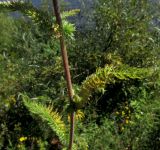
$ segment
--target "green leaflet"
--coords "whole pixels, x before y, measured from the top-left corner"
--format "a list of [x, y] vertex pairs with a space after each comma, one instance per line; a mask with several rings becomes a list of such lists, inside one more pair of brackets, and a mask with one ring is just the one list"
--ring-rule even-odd
[[112, 65], [108, 65], [103, 68], [101, 68], [97, 69], [96, 73], [93, 74], [87, 77], [85, 81], [82, 84], [78, 93], [79, 96], [81, 101], [79, 102], [77, 102], [78, 107], [80, 107], [84, 105], [89, 99], [90, 101], [90, 96], [91, 96], [93, 92], [100, 92], [104, 93], [104, 91], [107, 85], [122, 81], [123, 80], [137, 79], [141, 79], [146, 78], [146, 77], [151, 75], [153, 72], [151, 69], [131, 67], [126, 65], [121, 65], [117, 67], [116, 67]]
[[7, 9], [11, 11], [19, 11], [29, 17], [33, 21], [36, 23], [40, 24], [44, 24], [48, 26], [50, 24], [49, 20], [52, 18], [47, 13], [43, 11], [38, 9], [35, 7], [30, 3], [29, 3], [22, 1], [19, 0], [15, 1], [7, 1], [9, 0], [1, 2], [0, 3], [0, 10], [5, 9]]
[[62, 19], [64, 19], [71, 16], [74, 16], [80, 12], [80, 9], [72, 9], [74, 10], [66, 11], [62, 12], [61, 17], [62, 15]]
[[[7, 1], [0, 2], [0, 10], [7, 9], [11, 11], [19, 11], [23, 14], [25, 15], [32, 20], [34, 24], [39, 25], [40, 29], [45, 30], [48, 32], [49, 32], [49, 36], [51, 31], [52, 32], [53, 32], [54, 22], [55, 22], [55, 18], [52, 17], [47, 11], [43, 11], [38, 9], [31, 4], [33, 3], [30, 3], [18, 0], [16, 1]], [[74, 37], [73, 33], [75, 30], [75, 26], [64, 19], [68, 18], [67, 17], [76, 15], [80, 10], [78, 9], [72, 9], [74, 10], [66, 11], [62, 12], [63, 25], [64, 29], [65, 36], [70, 38], [73, 39], [74, 39]]]
[[61, 116], [55, 111], [53, 111], [53, 107], [51, 106], [46, 106], [39, 103], [35, 102], [27, 96], [26, 95], [22, 95], [23, 99], [23, 101], [25, 105], [29, 110], [32, 114], [38, 115], [42, 120], [46, 122], [49, 126], [56, 134], [59, 138], [61, 142], [65, 145], [66, 145], [67, 141], [66, 127], [64, 123], [61, 119]]

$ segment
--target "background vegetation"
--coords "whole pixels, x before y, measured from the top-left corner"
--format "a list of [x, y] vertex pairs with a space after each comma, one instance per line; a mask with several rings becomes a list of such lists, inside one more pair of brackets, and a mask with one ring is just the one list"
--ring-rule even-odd
[[[0, 2], [0, 149], [14, 150], [37, 149], [43, 150], [48, 149], [66, 149], [68, 141], [69, 127], [68, 113], [74, 109], [76, 111], [75, 144], [73, 149], [86, 150], [158, 150], [160, 146], [160, 97], [159, 93], [160, 83], [159, 53], [160, 47], [160, 31], [158, 21], [160, 15], [158, 10], [160, 7], [158, 2], [152, 3], [146, 0], [137, 1], [135, 0], [125, 0], [121, 1], [109, 0], [95, 0], [89, 13], [86, 5], [88, 1], [82, 1], [84, 7], [80, 11], [76, 10], [62, 12], [63, 23], [68, 52], [69, 56], [70, 66], [74, 88], [74, 105], [70, 107], [67, 95], [66, 84], [61, 59], [58, 39], [59, 35], [57, 25], [50, 9], [52, 7], [46, 7], [45, 1], [40, 8], [36, 8], [30, 3], [23, 3], [19, 2], [11, 3], [6, 3]], [[79, 15], [83, 17], [83, 28], [77, 27], [72, 23], [74, 18], [78, 18]], [[13, 11], [19, 11], [21, 15], [18, 17], [13, 16]], [[63, 10], [66, 10], [67, 5], [63, 5]]]

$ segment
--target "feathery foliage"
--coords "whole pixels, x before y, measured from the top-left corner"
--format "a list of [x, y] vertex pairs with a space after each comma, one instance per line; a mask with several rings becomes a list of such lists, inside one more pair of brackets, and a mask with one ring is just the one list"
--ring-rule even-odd
[[[31, 3], [26, 0], [5, 0], [0, 2], [0, 12], [5, 10], [21, 12], [25, 17], [6, 17], [3, 13], [1, 16], [0, 63], [0, 143], [0, 149], [67, 149], [68, 135], [69, 132], [68, 127], [70, 123], [67, 119], [68, 113], [74, 109], [76, 110], [76, 127], [74, 144], [73, 149], [77, 150], [96, 149], [108, 149], [112, 150], [121, 149], [159, 150], [159, 117], [160, 113], [159, 106], [159, 63], [156, 58], [159, 58], [159, 27], [152, 28], [153, 17], [149, 15], [149, 6], [146, 0], [138, 1], [132, 0], [126, 1], [104, 0], [96, 0], [97, 4], [95, 8], [84, 11], [80, 11], [85, 15], [94, 16], [90, 19], [85, 19], [81, 17], [82, 13], [78, 16], [79, 22], [83, 24], [83, 28], [78, 28], [76, 39], [73, 43], [69, 40], [74, 36], [75, 26], [68, 21], [69, 17], [77, 14], [80, 10], [63, 11], [61, 14], [63, 20], [64, 34], [67, 38], [67, 42], [71, 43], [69, 55], [75, 91], [74, 99], [76, 104], [70, 105], [67, 98], [67, 91], [65, 81], [62, 77], [63, 75], [62, 63], [59, 54], [59, 29], [54, 17], [49, 10], [36, 7]], [[27, 93], [23, 95], [23, 102], [16, 93]], [[93, 20], [90, 24], [86, 25], [89, 20]], [[49, 105], [52, 100], [53, 106]], [[88, 4], [89, 0], [84, 2]], [[22, 141], [19, 139], [27, 139]], [[28, 97], [34, 97], [33, 99]], [[75, 109], [82, 108], [79, 110]], [[86, 102], [91, 101], [91, 103]]]
[[[45, 30], [48, 36], [48, 38], [52, 35], [51, 33], [59, 28], [55, 27], [57, 26], [55, 23], [55, 18], [53, 17], [52, 16], [50, 12], [44, 11], [33, 6], [33, 4], [31, 3], [26, 2], [22, 0], [10, 1], [7, 0], [7, 1], [0, 2], [0, 10], [6, 9], [10, 11], [19, 11], [23, 14], [28, 17], [32, 20], [34, 24], [38, 25], [40, 30], [44, 31]], [[64, 32], [66, 37], [69, 38], [73, 39], [73, 33], [75, 30], [75, 26], [67, 21], [66, 18], [72, 16], [76, 15], [80, 10], [78, 9], [72, 9], [74, 10], [67, 11], [63, 11], [61, 15], [62, 15], [63, 23]]]
[[112, 65], [106, 65], [105, 68], [98, 68], [96, 72], [96, 73], [93, 74], [87, 77], [85, 81], [82, 84], [79, 92], [80, 100], [80, 105], [82, 105], [88, 101], [93, 92], [100, 92], [104, 93], [106, 86], [110, 84], [114, 84], [123, 80], [140, 79], [142, 79], [152, 74], [153, 71], [150, 69], [151, 70], [141, 68], [131, 67], [130, 67], [126, 65], [121, 65], [117, 67]]
[[35, 7], [30, 3], [20, 0], [12, 1], [7, 1], [9, 0], [1, 2], [0, 3], [0, 8], [1, 10], [6, 9], [12, 11], [19, 11], [27, 16], [33, 20], [34, 22], [39, 24], [40, 23], [41, 25], [45, 25], [47, 28], [49, 24], [50, 26], [51, 24], [50, 20], [51, 18], [48, 13], [43, 11], [39, 9], [38, 9]]
[[81, 9], [75, 9], [71, 10], [62, 12], [61, 17], [62, 15], [63, 20], [64, 19], [68, 17], [74, 16], [81, 11], [79, 10]]
[[66, 135], [66, 128], [64, 122], [63, 123], [62, 118], [57, 112], [53, 111], [53, 110], [52, 106], [45, 106], [39, 103], [35, 102], [31, 99], [29, 99], [29, 97], [25, 95], [22, 95], [25, 106], [29, 109], [31, 113], [38, 115], [43, 121], [47, 122], [47, 123], [50, 127], [56, 134], [59, 138], [62, 143], [65, 144], [66, 144], [67, 140]]

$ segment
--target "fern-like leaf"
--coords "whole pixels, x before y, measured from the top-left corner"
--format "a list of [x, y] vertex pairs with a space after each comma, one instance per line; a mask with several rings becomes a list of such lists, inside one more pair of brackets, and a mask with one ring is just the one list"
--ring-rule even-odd
[[50, 28], [52, 27], [51, 20], [51, 18], [49, 14], [48, 13], [38, 9], [35, 7], [30, 3], [20, 0], [16, 0], [12, 1], [7, 0], [5, 1], [0, 2], [0, 10], [6, 9], [12, 11], [19, 11], [23, 14], [24, 14], [30, 18], [35, 23], [42, 25], [44, 25], [44, 27], [46, 27], [50, 26]]
[[115, 84], [113, 83], [119, 82], [123, 80], [137, 79], [141, 79], [145, 78], [150, 75], [154, 72], [148, 69], [145, 69], [133, 67], [130, 67], [126, 65], [123, 65], [116, 67], [112, 65], [108, 65], [104, 68], [101, 68], [97, 69], [96, 73], [93, 74], [87, 77], [85, 81], [83, 82], [79, 91], [79, 101], [77, 101], [78, 108], [84, 105], [90, 98], [93, 92], [102, 92], [104, 93], [106, 86], [110, 84]]
[[64, 123], [61, 119], [61, 117], [55, 110], [54, 112], [52, 106], [46, 106], [39, 103], [35, 102], [27, 96], [26, 95], [22, 95], [24, 104], [29, 110], [32, 114], [38, 115], [41, 119], [47, 123], [52, 130], [53, 131], [54, 131], [59, 138], [61, 142], [65, 145], [66, 145], [67, 139], [66, 132], [66, 128]]
[[64, 19], [68, 17], [74, 16], [80, 12], [80, 9], [73, 9], [71, 10], [62, 12], [61, 17], [62, 15], [62, 19]]
[[[50, 36], [53, 30], [54, 31], [56, 24], [54, 26], [55, 21], [55, 17], [52, 17], [47, 11], [43, 11], [39, 9], [38, 9], [31, 4], [33, 3], [29, 3], [21, 0], [17, 0], [11, 1], [8, 0], [0, 2], [0, 10], [6, 9], [10, 11], [18, 11], [20, 12], [32, 20], [34, 24], [38, 25], [41, 30], [44, 31], [44, 30], [47, 32], [45, 32], [50, 38]], [[77, 9], [73, 9], [73, 10], [61, 12], [63, 13], [61, 14], [63, 21], [63, 25], [65, 36], [68, 38], [74, 39], [73, 33], [75, 30], [75, 26], [67, 21], [66, 18], [70, 16], [73, 16], [79, 12], [79, 10]]]

